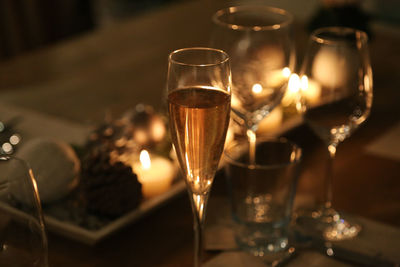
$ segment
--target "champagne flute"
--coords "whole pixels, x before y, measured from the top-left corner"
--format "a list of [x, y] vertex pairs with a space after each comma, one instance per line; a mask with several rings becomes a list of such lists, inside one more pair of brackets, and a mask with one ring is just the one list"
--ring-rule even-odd
[[48, 267], [47, 240], [40, 201], [36, 184], [32, 171], [29, 167], [26, 162], [15, 157], [0, 155], [0, 266], [37, 267]]
[[[329, 159], [326, 171], [325, 184], [325, 196], [324, 202], [318, 210], [300, 215], [297, 223], [321, 234], [326, 241], [338, 241], [355, 237], [361, 231], [361, 226], [343, 218], [332, 206], [333, 163], [338, 145], [352, 134], [356, 128], [366, 120], [370, 113], [373, 96], [372, 70], [370, 65], [367, 36], [364, 32], [354, 29], [341, 27], [320, 28], [312, 33], [301, 72], [303, 84], [308, 84], [312, 83], [321, 90], [319, 100], [308, 101], [307, 96], [303, 98], [305, 106], [304, 117], [309, 126], [326, 145], [329, 155]], [[306, 85], [301, 88], [307, 90]]]
[[250, 142], [250, 158], [254, 161], [256, 137], [256, 132], [260, 123], [280, 102], [286, 90], [288, 79], [295, 65], [294, 48], [294, 43], [292, 39], [292, 26], [293, 16], [285, 10], [261, 5], [232, 7], [219, 10], [213, 17], [215, 29], [211, 39], [212, 46], [226, 51], [231, 58], [232, 72], [232, 108], [234, 120], [245, 127], [247, 136]]
[[195, 237], [194, 266], [200, 266], [202, 259], [203, 244], [202, 239], [206, 207], [209, 194], [224, 146], [230, 115], [231, 95], [230, 91], [231, 75], [228, 55], [221, 50], [209, 48], [187, 48], [173, 51], [169, 56], [167, 88], [168, 98], [170, 129], [174, 146], [186, 183], [193, 210]]

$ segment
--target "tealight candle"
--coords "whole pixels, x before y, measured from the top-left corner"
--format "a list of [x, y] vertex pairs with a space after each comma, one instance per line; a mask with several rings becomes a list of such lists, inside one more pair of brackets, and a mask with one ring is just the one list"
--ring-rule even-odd
[[175, 175], [175, 168], [171, 161], [168, 160], [168, 159], [157, 156], [152, 156], [151, 159], [149, 154], [146, 150], [142, 150], [140, 154], [140, 161], [133, 164], [133, 171], [137, 174], [139, 182], [142, 184], [142, 193], [145, 198], [150, 198], [161, 194], [167, 191], [170, 187], [173, 179]]
[[284, 96], [282, 100], [282, 104], [285, 106], [288, 106], [292, 104], [297, 102], [299, 97], [299, 92], [301, 85], [300, 78], [296, 73], [292, 73], [294, 74], [291, 74], [289, 79], [287, 89]]
[[319, 100], [321, 95], [321, 87], [318, 82], [314, 81], [315, 80], [310, 79], [305, 75], [303, 75], [301, 79], [301, 87], [302, 93], [307, 100], [308, 101], [312, 104], [314, 104], [318, 103]]
[[305, 75], [300, 78], [297, 74], [293, 73], [290, 77], [287, 90], [282, 100], [282, 105], [287, 106], [298, 101], [300, 96], [299, 93], [301, 90], [301, 95], [309, 102], [313, 104], [317, 103], [319, 101], [321, 93], [321, 85], [317, 81], [310, 79]]
[[347, 83], [349, 68], [349, 64], [352, 60], [348, 54], [347, 56], [346, 50], [340, 51], [340, 55], [337, 51], [337, 47], [327, 48], [322, 49], [317, 53], [315, 57], [314, 62], [312, 69], [312, 73], [314, 78], [317, 82], [323, 86], [333, 88], [343, 87]]

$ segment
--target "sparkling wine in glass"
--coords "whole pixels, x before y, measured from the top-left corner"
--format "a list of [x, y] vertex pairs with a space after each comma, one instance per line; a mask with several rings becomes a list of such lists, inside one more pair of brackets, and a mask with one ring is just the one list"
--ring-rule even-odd
[[15, 157], [0, 155], [0, 266], [17, 267], [48, 267], [48, 251], [47, 240], [40, 201], [36, 184], [32, 171], [25, 161]]
[[322, 235], [325, 240], [332, 241], [338, 241], [355, 237], [361, 229], [360, 225], [356, 224], [345, 218], [333, 208], [332, 203], [333, 162], [338, 145], [352, 134], [369, 116], [372, 104], [373, 95], [372, 70], [370, 65], [367, 36], [364, 32], [350, 28], [338, 27], [320, 28], [312, 33], [301, 71], [302, 81], [309, 84], [313, 84], [319, 88], [320, 94], [318, 101], [307, 101], [307, 97], [303, 98], [305, 107], [304, 114], [305, 121], [321, 140], [326, 144], [329, 160], [326, 171], [325, 184], [325, 199], [318, 209], [311, 212], [300, 215], [297, 221], [301, 226]]
[[291, 14], [284, 10], [263, 5], [244, 5], [219, 10], [212, 16], [215, 27], [211, 39], [211, 45], [227, 52], [231, 58], [232, 78], [232, 103], [233, 119], [245, 128], [248, 137], [251, 144], [250, 150], [250, 156], [254, 155], [256, 134], [259, 124], [280, 102], [286, 90], [288, 80], [295, 63], [294, 44], [292, 37], [292, 24], [293, 18]]
[[228, 55], [221, 50], [206, 48], [187, 48], [173, 51], [169, 57], [167, 88], [170, 128], [173, 144], [185, 179], [192, 206], [194, 218], [195, 242], [195, 253], [194, 266], [200, 266], [203, 247], [202, 238], [206, 207], [209, 194], [224, 146], [230, 115], [231, 95], [230, 91], [231, 75]]

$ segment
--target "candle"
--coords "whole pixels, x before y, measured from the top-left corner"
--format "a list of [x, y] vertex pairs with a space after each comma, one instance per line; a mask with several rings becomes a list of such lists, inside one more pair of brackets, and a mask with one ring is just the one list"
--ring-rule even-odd
[[140, 154], [140, 161], [133, 163], [133, 171], [137, 174], [139, 182], [142, 184], [142, 193], [145, 198], [150, 198], [161, 194], [165, 192], [170, 188], [171, 184], [176, 172], [176, 170], [172, 162], [165, 158], [154, 156], [150, 157], [149, 153], [145, 150], [142, 150]]
[[321, 87], [317, 81], [310, 79], [305, 75], [303, 75], [301, 79], [301, 88], [302, 94], [305, 98], [310, 104], [314, 104], [318, 103], [320, 98], [321, 92]]
[[290, 76], [287, 89], [284, 96], [282, 100], [282, 104], [285, 106], [288, 106], [292, 104], [292, 103], [296, 103], [298, 100], [298, 93], [300, 89], [301, 85], [300, 78], [296, 73], [294, 73], [290, 75]]
[[290, 76], [291, 72], [290, 68], [286, 67], [282, 68], [284, 69], [281, 69], [265, 71], [264, 75], [264, 79], [258, 83], [254, 83], [252, 86], [251, 90], [254, 97], [255, 98], [260, 98], [262, 99], [275, 93], [275, 90], [280, 88], [283, 87], [288, 80]]
[[287, 90], [282, 100], [282, 104], [285, 106], [288, 106], [293, 103], [297, 104], [299, 100], [300, 95], [298, 94], [301, 89], [301, 94], [304, 99], [310, 103], [314, 104], [318, 102], [321, 94], [321, 87], [319, 83], [314, 80], [310, 79], [305, 75], [300, 78], [297, 74], [293, 73], [290, 77]]
[[349, 69], [348, 65], [351, 59], [346, 50], [338, 51], [336, 47], [331, 48], [326, 48], [322, 49], [316, 54], [312, 68], [312, 75], [316, 81], [323, 86], [331, 88], [336, 88], [344, 86], [347, 82]]

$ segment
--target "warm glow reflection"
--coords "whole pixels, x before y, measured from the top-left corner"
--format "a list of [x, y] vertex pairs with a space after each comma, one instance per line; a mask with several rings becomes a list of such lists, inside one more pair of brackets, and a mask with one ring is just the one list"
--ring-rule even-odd
[[282, 102], [283, 106], [287, 106], [293, 103], [295, 103], [297, 109], [301, 108], [299, 101], [299, 93], [301, 92], [302, 97], [310, 103], [314, 104], [318, 102], [321, 94], [321, 86], [314, 80], [309, 80], [306, 75], [302, 75], [300, 78], [298, 74], [294, 73], [290, 75], [288, 84], [288, 88]]
[[332, 248], [327, 248], [326, 253], [328, 256], [333, 256], [334, 254], [334, 252]]
[[[282, 100], [282, 104], [285, 106], [288, 106], [292, 104], [292, 103], [296, 103], [298, 99], [298, 93], [300, 89], [301, 85], [300, 77], [295, 73], [291, 74], [289, 73], [290, 79], [289, 77], [288, 86], [286, 92]], [[288, 72], [290, 72], [290, 69], [288, 69]]]
[[165, 136], [166, 134], [166, 128], [163, 121], [162, 120], [158, 118], [159, 119], [154, 119], [151, 126], [151, 133], [153, 138], [155, 142], [161, 142]]
[[307, 90], [308, 88], [308, 77], [305, 75], [304, 74], [301, 78], [301, 87], [302, 91]]
[[196, 175], [193, 180], [193, 185], [196, 191], [201, 189], [201, 179], [199, 175]]
[[257, 83], [253, 85], [252, 90], [253, 93], [258, 94], [262, 92], [263, 88], [264, 87], [260, 86], [262, 85]]
[[148, 142], [148, 134], [145, 130], [141, 129], [137, 129], [135, 132], [135, 140], [140, 144], [144, 144]]
[[290, 77], [288, 85], [289, 90], [291, 93], [295, 93], [299, 92], [300, 88], [301, 88], [301, 84], [300, 77], [296, 74], [295, 73], [290, 76]]
[[146, 150], [142, 150], [140, 153], [140, 161], [142, 165], [143, 169], [148, 170], [146, 169], [150, 169], [151, 165], [151, 162], [149, 154]]
[[331, 155], [334, 155], [336, 152], [336, 147], [334, 145], [330, 145], [329, 147], [328, 145], [328, 150]]
[[305, 98], [310, 104], [314, 104], [318, 102], [320, 98], [321, 92], [321, 86], [314, 80], [309, 80], [307, 76], [303, 75], [301, 78], [300, 86], [302, 93], [302, 94]]
[[9, 139], [10, 143], [13, 145], [17, 145], [20, 141], [21, 139], [19, 135], [15, 134], [13, 134]]
[[297, 160], [297, 155], [296, 151], [292, 151], [290, 157], [290, 162], [295, 162], [296, 158]]
[[13, 148], [11, 144], [7, 142], [6, 142], [2, 144], [1, 149], [5, 154], [11, 154], [13, 152]]
[[[186, 169], [187, 171], [186, 176], [187, 174], [187, 178], [193, 178], [192, 167], [190, 163], [188, 152], [185, 152]], [[185, 144], [188, 144], [189, 142], [188, 140], [190, 139], [189, 128], [190, 130], [189, 123], [189, 113], [186, 113], [185, 128]]]
[[365, 90], [366, 92], [370, 92], [370, 91], [372, 87], [371, 83], [370, 82], [370, 77], [367, 75], [365, 75], [364, 78], [364, 82]]
[[291, 73], [291, 72], [290, 68], [286, 67], [284, 69], [283, 67], [282, 74], [285, 78], [289, 78], [289, 77]]
[[193, 198], [195, 206], [199, 216], [199, 217], [201, 221], [204, 215], [204, 196], [200, 195], [193, 195]]

